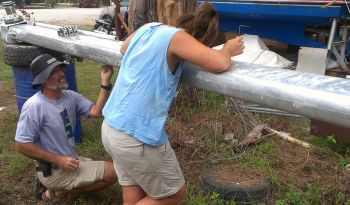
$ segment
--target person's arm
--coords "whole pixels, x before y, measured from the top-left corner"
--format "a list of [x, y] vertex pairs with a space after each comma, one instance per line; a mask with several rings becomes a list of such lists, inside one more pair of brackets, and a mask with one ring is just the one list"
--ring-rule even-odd
[[[102, 117], [102, 110], [108, 98], [110, 91], [111, 90], [108, 90], [101, 88], [97, 99], [96, 102], [91, 108], [89, 112], [89, 116], [92, 117]], [[111, 84], [110, 80], [112, 75], [113, 75], [113, 70], [112, 66], [107, 65], [103, 65], [101, 68], [101, 85], [105, 86], [109, 86]]]
[[187, 33], [183, 31], [178, 31], [180, 32], [175, 33], [170, 43], [168, 51], [171, 54], [175, 55], [182, 59], [186, 60], [203, 68], [211, 72], [222, 72], [227, 70], [231, 64], [231, 57], [242, 53], [244, 46], [241, 37], [234, 38], [226, 42], [222, 50], [215, 50], [206, 46], [198, 41]]
[[40, 108], [40, 101], [34, 100], [29, 103], [25, 103], [22, 108], [22, 109], [17, 126], [15, 140], [15, 150], [20, 153], [33, 159], [45, 161], [50, 163], [55, 164], [65, 170], [73, 170], [80, 165], [78, 161], [70, 157], [62, 156], [49, 152], [43, 149], [34, 143], [36, 141], [40, 142], [40, 129], [43, 125], [43, 117], [40, 113], [43, 111]]
[[54, 164], [66, 171], [72, 171], [76, 169], [79, 165], [79, 161], [67, 156], [60, 156], [50, 152], [48, 152], [40, 148], [40, 147], [33, 143], [23, 143], [16, 141], [15, 144], [15, 150], [20, 153], [24, 155], [33, 159], [44, 161]]

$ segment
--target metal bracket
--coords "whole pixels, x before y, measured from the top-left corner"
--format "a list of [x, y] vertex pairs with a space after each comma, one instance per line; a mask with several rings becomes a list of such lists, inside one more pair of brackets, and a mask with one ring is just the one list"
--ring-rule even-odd
[[[344, 71], [349, 71], [348, 67], [347, 66], [348, 63], [346, 59], [345, 53], [348, 41], [348, 26], [346, 25], [343, 26], [342, 33], [342, 37], [341, 35], [342, 40], [337, 42], [334, 42], [334, 40], [337, 24], [338, 19], [332, 19], [332, 24], [331, 28], [328, 42], [327, 46], [327, 50], [333, 53], [337, 60], [337, 61], [340, 65]], [[340, 53], [338, 50], [337, 46], [340, 46]]]
[[70, 26], [66, 26], [59, 28], [57, 32], [59, 36], [64, 37], [66, 37], [77, 36], [78, 32], [78, 27], [76, 25], [72, 25]]
[[19, 16], [16, 12], [15, 7], [15, 3], [11, 1], [4, 1], [6, 2], [2, 2], [2, 7], [4, 7], [7, 15], [3, 18], [5, 24], [12, 24], [24, 21], [23, 18], [23, 16]]
[[75, 61], [76, 60], [78, 62], [82, 62], [83, 60], [83, 58], [77, 56], [73, 56], [68, 54], [63, 54], [63, 58], [65, 59], [65, 62], [67, 62], [71, 63]]

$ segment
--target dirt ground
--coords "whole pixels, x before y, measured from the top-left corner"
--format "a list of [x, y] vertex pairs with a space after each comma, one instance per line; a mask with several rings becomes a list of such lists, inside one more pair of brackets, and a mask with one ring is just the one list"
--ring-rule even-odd
[[[265, 203], [270, 204], [275, 204], [276, 194], [286, 191], [290, 188], [302, 192], [310, 191], [310, 187], [316, 186], [320, 193], [320, 204], [335, 204], [334, 200], [334, 196], [341, 192], [349, 196], [349, 177], [339, 168], [338, 159], [329, 151], [318, 148], [306, 148], [302, 146], [287, 142], [277, 137], [269, 137], [257, 146], [272, 143], [276, 150], [258, 157], [267, 161], [272, 169], [273, 173], [265, 173], [276, 177], [276, 179], [272, 179], [273, 185], [273, 193]], [[216, 120], [207, 116], [214, 113], [207, 113], [197, 115], [186, 122], [172, 122], [168, 124], [168, 129], [172, 136], [171, 141], [183, 169], [186, 179], [200, 189], [202, 181], [201, 176], [205, 169], [216, 164], [201, 163], [207, 161], [209, 156], [215, 153], [215, 149], [207, 145], [202, 141], [198, 131], [202, 129], [213, 130], [213, 127], [208, 124], [215, 124]], [[216, 173], [225, 183], [229, 180], [256, 179], [261, 177], [261, 171], [237, 172], [227, 173], [227, 170], [223, 169]], [[223, 132], [230, 132], [234, 127], [232, 123], [232, 119], [224, 116], [215, 116], [221, 119], [222, 127], [232, 126]], [[234, 164], [234, 166], [245, 166], [241, 159], [233, 160], [228, 158], [224, 158], [217, 163], [224, 163]], [[282, 121], [277, 119], [270, 125], [281, 130], [288, 131], [287, 125], [292, 122], [278, 123]], [[255, 150], [257, 148], [254, 146], [247, 148], [247, 152]], [[191, 121], [196, 121], [196, 123], [188, 123]], [[245, 170], [242, 167], [238, 170]]]

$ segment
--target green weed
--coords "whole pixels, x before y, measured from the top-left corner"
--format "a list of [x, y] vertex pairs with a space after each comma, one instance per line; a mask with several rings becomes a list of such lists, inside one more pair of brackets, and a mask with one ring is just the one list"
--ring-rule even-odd
[[193, 196], [186, 198], [186, 205], [236, 205], [236, 202], [232, 200], [224, 200], [220, 194], [214, 192], [209, 196]]
[[201, 91], [199, 93], [199, 97], [201, 106], [201, 110], [202, 109], [210, 111], [213, 110], [221, 112], [225, 112], [226, 107], [225, 104], [225, 97], [221, 95], [214, 93], [206, 91]]
[[338, 168], [341, 170], [345, 170], [344, 169], [349, 163], [350, 165], [350, 160], [348, 156], [344, 158], [342, 158], [340, 159], [338, 164]]
[[[5, 81], [7, 81], [11, 79], [12, 79], [12, 69], [11, 71], [10, 66], [6, 65], [2, 60], [0, 62], [0, 87], [1, 85], [1, 81], [7, 80]], [[3, 43], [4, 45], [3, 41], [0, 41], [0, 49], [4, 48], [3, 47]], [[0, 52], [0, 59], [4, 59], [3, 58], [3, 54], [4, 53]]]
[[282, 198], [284, 199], [280, 199], [276, 200], [275, 204], [278, 205], [305, 205], [305, 204], [302, 198], [302, 192], [296, 191], [292, 189], [291, 189], [285, 193], [286, 194], [281, 197]]
[[7, 176], [11, 176], [15, 175], [24, 171], [26, 167], [32, 165], [33, 161], [27, 157], [17, 153], [7, 153], [9, 154], [5, 154], [3, 158], [5, 166], [4, 167], [4, 175]]
[[278, 176], [275, 169], [274, 169], [268, 161], [264, 159], [254, 155], [247, 157], [242, 160], [244, 160], [243, 162], [247, 164], [261, 169], [266, 171], [267, 176], [268, 176], [272, 183], [277, 185], [278, 183]]
[[337, 192], [336, 198], [335, 205], [341, 205], [345, 204], [346, 205], [350, 205], [350, 199], [347, 199], [345, 194], [343, 192], [339, 192], [338, 194]]
[[101, 134], [100, 130], [102, 123], [102, 119], [91, 119], [85, 120], [86, 119], [82, 120], [83, 134], [82, 143], [77, 146], [77, 153], [82, 156], [85, 156], [88, 152], [88, 155], [92, 157], [94, 159], [96, 159], [96, 156], [102, 157], [106, 157], [108, 155], [107, 154], [102, 144], [101, 139]]
[[12, 146], [15, 133], [16, 126], [18, 118], [16, 114], [6, 114], [1, 118], [0, 119], [0, 153], [3, 153], [11, 148]]
[[312, 204], [321, 204], [321, 200], [324, 196], [325, 195], [323, 191], [321, 191], [319, 185], [317, 184], [308, 184], [310, 183], [306, 184], [306, 190], [305, 197], [306, 197], [308, 202]]

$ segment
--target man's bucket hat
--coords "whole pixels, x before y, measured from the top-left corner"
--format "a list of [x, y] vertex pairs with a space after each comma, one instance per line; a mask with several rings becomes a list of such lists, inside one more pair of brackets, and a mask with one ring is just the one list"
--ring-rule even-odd
[[60, 65], [65, 65], [65, 63], [57, 60], [57, 59], [52, 56], [48, 54], [42, 54], [34, 59], [31, 64], [30, 69], [34, 77], [34, 79], [32, 83], [32, 87], [35, 88], [39, 87], [42, 84], [46, 82], [51, 73], [54, 68]]

